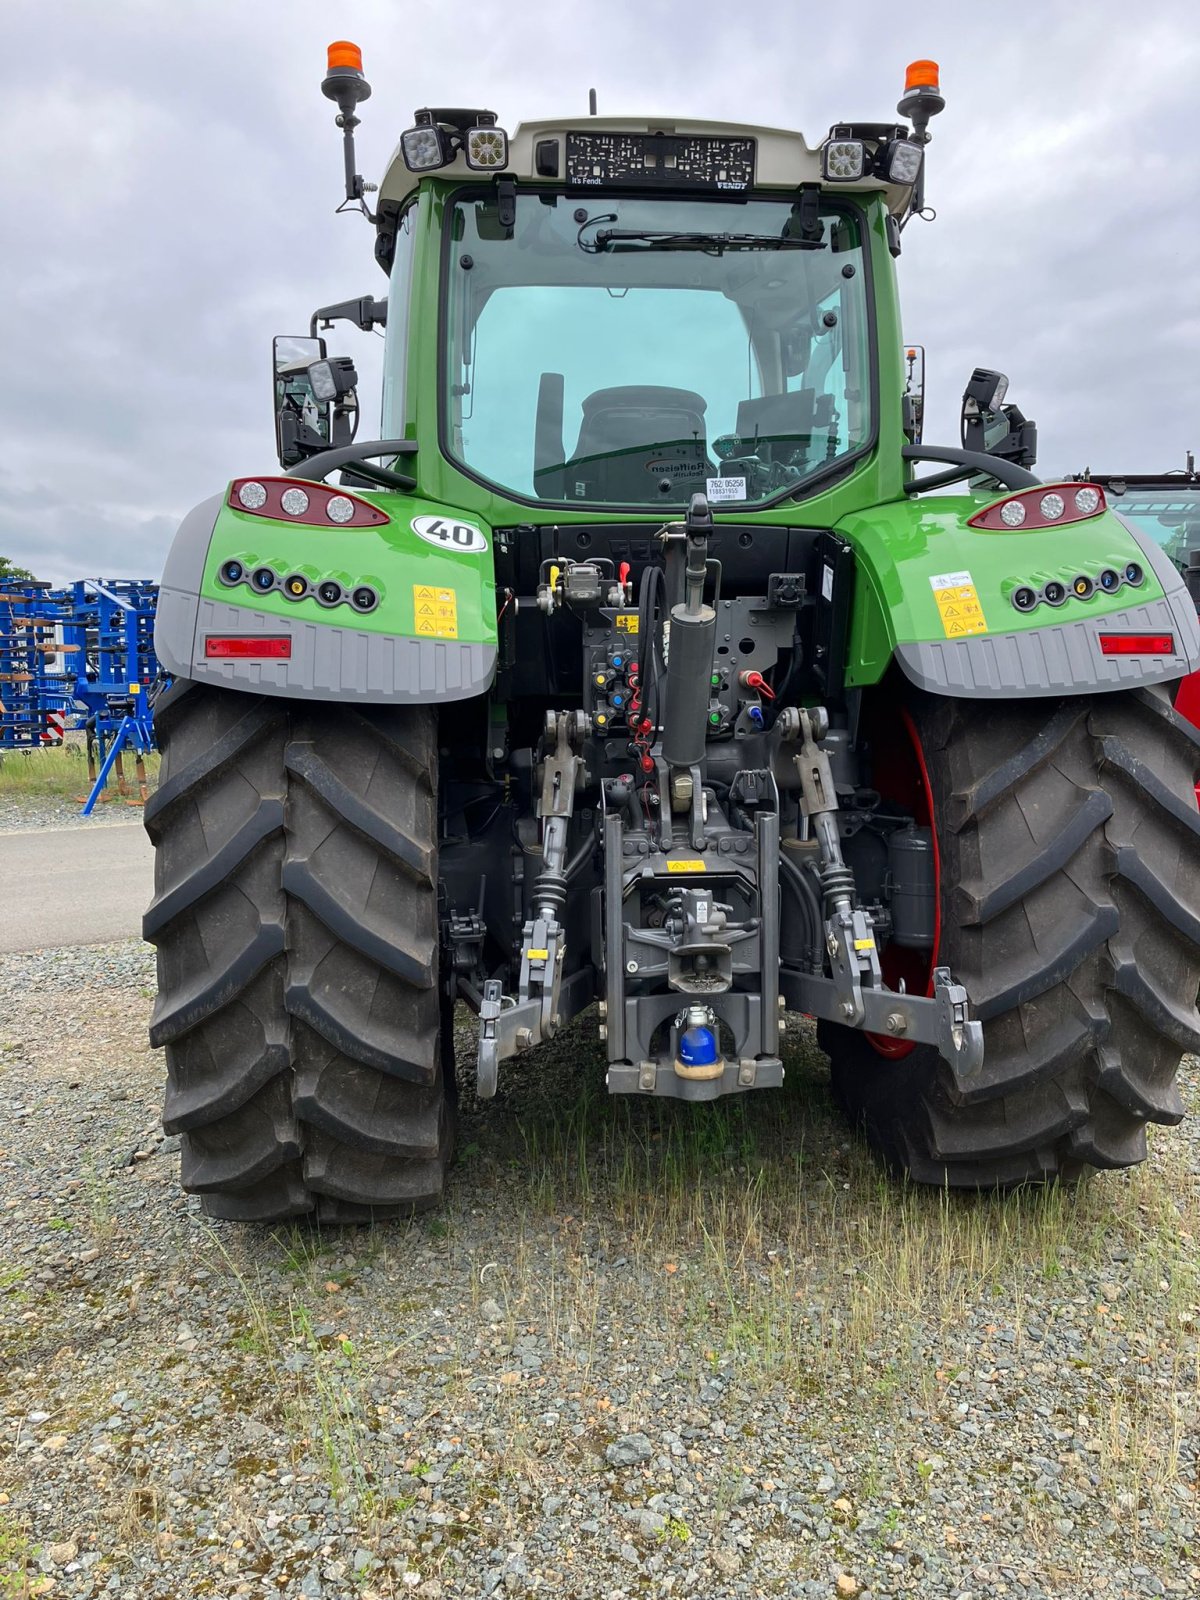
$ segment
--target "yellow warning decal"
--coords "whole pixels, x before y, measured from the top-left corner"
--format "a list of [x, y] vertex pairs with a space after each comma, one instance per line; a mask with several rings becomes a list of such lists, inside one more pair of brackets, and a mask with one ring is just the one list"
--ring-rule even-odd
[[616, 630], [628, 633], [639, 633], [638, 613], [618, 613], [614, 619]]
[[413, 585], [414, 633], [419, 636], [453, 639], [458, 637], [456, 590], [432, 585]]
[[706, 871], [706, 863], [700, 859], [677, 859], [667, 861], [667, 869], [669, 873], [702, 873]]
[[988, 626], [969, 570], [953, 573], [931, 576], [930, 581], [945, 636], [952, 639], [988, 633]]
[[531, 961], [536, 960], [544, 961], [548, 960], [548, 948], [531, 948], [527, 953], [528, 957]]
[[875, 942], [873, 938], [865, 938], [863, 939], [856, 939], [853, 943], [854, 950], [867, 950], [875, 948]]

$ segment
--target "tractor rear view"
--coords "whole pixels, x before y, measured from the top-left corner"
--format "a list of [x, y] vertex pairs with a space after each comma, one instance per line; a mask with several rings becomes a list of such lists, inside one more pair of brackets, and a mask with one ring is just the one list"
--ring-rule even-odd
[[[610, 1092], [698, 1101], [778, 1087], [785, 1012], [816, 1016], [840, 1102], [889, 1164], [922, 1182], [992, 1188], [1141, 1160], [1147, 1121], [1178, 1121], [1177, 1063], [1198, 1041], [1197, 733], [1172, 708], [1172, 686], [1200, 663], [1196, 605], [1158, 542], [1110, 513], [1103, 485], [1035, 479], [1033, 430], [987, 370], [969, 383], [961, 448], [925, 445], [898, 318], [894, 261], [923, 200], [928, 120], [943, 107], [933, 63], [914, 63], [896, 123], [840, 123], [814, 148], [795, 132], [676, 119], [584, 117], [520, 125], [510, 137], [490, 111], [424, 108], [404, 135], [377, 192], [357, 174], [353, 130], [368, 87], [355, 46], [335, 44], [324, 86], [344, 134], [347, 203], [368, 215], [388, 291], [321, 308], [306, 335], [276, 340], [277, 472], [236, 479], [187, 516], [166, 561], [155, 644], [176, 682], [156, 708], [163, 780], [146, 813], [158, 863], [145, 934], [159, 946], [153, 1041], [167, 1049], [166, 1127], [183, 1135], [183, 1182], [222, 1218], [364, 1220], [437, 1202], [455, 1131], [450, 1009], [463, 1000], [479, 1015], [476, 1091], [490, 1097], [505, 1066], [594, 1006]], [[339, 317], [386, 330], [382, 438], [359, 439], [356, 372], [316, 335]]]

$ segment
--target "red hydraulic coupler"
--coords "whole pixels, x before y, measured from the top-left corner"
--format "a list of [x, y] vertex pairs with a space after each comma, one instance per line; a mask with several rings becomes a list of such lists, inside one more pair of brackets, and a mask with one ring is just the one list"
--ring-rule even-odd
[[738, 681], [741, 687], [757, 692], [768, 700], [773, 700], [775, 696], [774, 692], [764, 680], [760, 672], [756, 670], [747, 670], [738, 673]]

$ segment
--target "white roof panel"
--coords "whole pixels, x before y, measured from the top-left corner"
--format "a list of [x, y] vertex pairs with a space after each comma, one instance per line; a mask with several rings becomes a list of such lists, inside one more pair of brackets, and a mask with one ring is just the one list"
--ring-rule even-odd
[[[516, 179], [521, 186], [562, 183], [564, 179], [567, 133], [661, 134], [753, 139], [756, 147], [754, 188], [792, 191], [807, 183], [822, 183], [820, 146], [810, 148], [801, 132], [749, 124], [719, 123], [689, 118], [595, 117], [577, 115], [566, 119], [547, 119], [518, 124], [511, 134], [508, 166], [481, 173], [468, 168], [460, 152], [454, 161], [429, 176], [485, 183], [502, 174]], [[399, 201], [415, 189], [420, 177], [407, 170], [398, 144], [392, 156], [380, 189], [380, 199]], [[823, 184], [830, 192], [871, 191], [887, 193], [889, 209], [900, 215], [907, 207], [911, 189], [868, 177], [857, 184]], [[559, 141], [559, 171], [554, 177], [536, 174], [535, 146], [550, 139]]]

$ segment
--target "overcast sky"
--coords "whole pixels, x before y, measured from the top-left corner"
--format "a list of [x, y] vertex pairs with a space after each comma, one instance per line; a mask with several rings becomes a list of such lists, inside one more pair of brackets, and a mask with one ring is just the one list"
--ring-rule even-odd
[[[908, 59], [939, 59], [948, 109], [933, 123], [927, 194], [938, 220], [909, 226], [900, 267], [906, 337], [928, 346], [929, 443], [957, 443], [957, 399], [974, 364], [1008, 371], [1012, 397], [1040, 424], [1040, 471], [1169, 469], [1200, 444], [1200, 29], [1192, 0], [1039, 0], [1036, 5], [761, 0], [751, 8], [704, 0], [604, 0], [604, 4], [423, 5], [376, 0], [0, 0], [4, 62], [0, 72], [0, 280], [7, 350], [0, 396], [0, 551], [45, 577], [158, 576], [173, 529], [186, 509], [237, 474], [275, 466], [268, 367], [271, 334], [304, 330], [314, 305], [385, 288], [363, 220], [332, 215], [341, 187], [340, 137], [319, 88], [328, 40], [347, 36], [361, 44], [374, 95], [362, 110], [360, 165], [375, 180], [417, 104], [490, 105], [505, 123], [584, 110], [593, 84], [604, 113], [690, 114], [800, 128], [814, 144], [834, 120], [892, 118]], [[377, 372], [368, 337], [347, 329], [334, 346]]]

